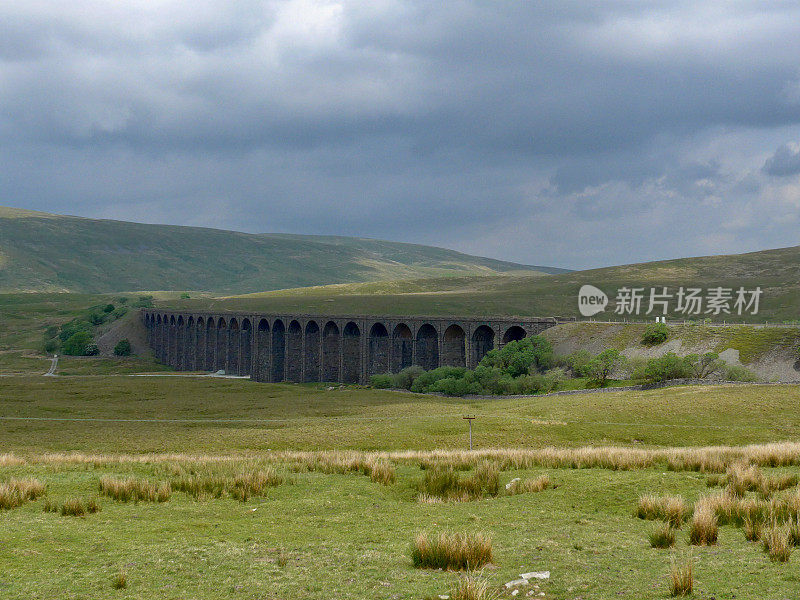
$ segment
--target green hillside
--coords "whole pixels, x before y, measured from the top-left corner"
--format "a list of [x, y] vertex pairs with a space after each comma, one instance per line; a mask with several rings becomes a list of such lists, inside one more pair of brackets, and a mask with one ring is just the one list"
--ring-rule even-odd
[[[231, 298], [199, 300], [183, 303], [184, 306], [257, 310], [322, 312], [333, 313], [462, 315], [579, 316], [577, 298], [580, 287], [585, 284], [595, 285], [607, 293], [610, 299], [609, 308], [596, 319], [622, 319], [614, 311], [614, 299], [618, 289], [624, 286], [650, 288], [668, 286], [674, 294], [680, 286], [706, 288], [721, 286], [736, 289], [742, 286], [748, 291], [759, 287], [763, 290], [758, 316], [730, 314], [689, 316], [693, 320], [772, 322], [800, 319], [800, 246], [745, 254], [680, 259], [620, 266], [540, 277], [517, 273], [487, 276], [470, 276], [328, 286], [267, 292]], [[684, 315], [671, 310], [670, 319], [683, 319]], [[642, 313], [638, 320], [653, 320]]]
[[53, 215], [0, 206], [0, 292], [68, 292], [97, 293], [138, 290], [184, 290], [240, 293], [336, 283], [483, 273], [494, 274], [520, 270], [538, 273], [561, 271], [544, 267], [532, 267], [468, 255], [442, 248], [358, 238], [272, 234], [251, 234], [203, 228], [144, 224]]

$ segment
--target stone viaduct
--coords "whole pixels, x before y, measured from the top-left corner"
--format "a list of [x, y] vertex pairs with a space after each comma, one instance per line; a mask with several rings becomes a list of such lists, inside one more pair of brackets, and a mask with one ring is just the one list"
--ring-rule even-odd
[[489, 350], [542, 331], [557, 324], [558, 318], [482, 318], [395, 316], [343, 316], [239, 313], [235, 312], [189, 312], [148, 309], [141, 311], [149, 343], [158, 360], [179, 370], [196, 371], [217, 371], [246, 376], [256, 381], [325, 382], [366, 383], [372, 374], [395, 372], [412, 365], [418, 365], [427, 370], [446, 365], [474, 368]]

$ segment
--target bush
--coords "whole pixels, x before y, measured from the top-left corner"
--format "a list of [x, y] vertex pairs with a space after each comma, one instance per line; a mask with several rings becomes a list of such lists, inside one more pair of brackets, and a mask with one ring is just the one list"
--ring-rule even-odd
[[642, 343], [649, 346], [657, 345], [663, 343], [668, 339], [669, 331], [667, 325], [664, 323], [652, 323], [647, 325], [642, 338]]
[[115, 310], [115, 306], [113, 304], [109, 303], [103, 307], [103, 312], [106, 313], [111, 313]]
[[582, 349], [565, 356], [561, 357], [556, 360], [556, 364], [559, 364], [569, 369], [574, 377], [587, 377], [586, 367], [593, 357], [587, 350]]
[[674, 379], [686, 378], [691, 376], [691, 369], [689, 364], [685, 359], [678, 356], [674, 353], [670, 352], [661, 357], [649, 360], [644, 370], [644, 379], [649, 382], [656, 383]]
[[62, 350], [66, 355], [81, 356], [86, 355], [87, 349], [92, 342], [92, 335], [87, 331], [83, 330], [79, 330], [62, 343]]
[[129, 356], [132, 350], [130, 342], [127, 338], [122, 338], [115, 346], [113, 351], [115, 356]]
[[186, 292], [182, 292], [180, 296], [181, 299], [189, 299], [190, 297], [190, 295]]
[[153, 297], [154, 296], [149, 295], [145, 296], [140, 296], [134, 304], [134, 307], [139, 308], [151, 308], [154, 306]]
[[416, 378], [425, 372], [423, 368], [416, 365], [412, 365], [402, 370], [393, 376], [393, 387], [410, 390]]
[[481, 365], [498, 368], [508, 375], [512, 377], [528, 374], [532, 368], [542, 371], [551, 367], [553, 363], [553, 350], [551, 344], [543, 336], [531, 336], [524, 339], [510, 342], [500, 349], [494, 349], [488, 352], [481, 361]]
[[468, 370], [462, 367], [453, 367], [445, 366], [429, 371], [424, 371], [415, 379], [410, 388], [412, 392], [424, 393], [432, 390], [433, 384], [442, 379], [451, 378], [460, 379], [464, 377]]
[[43, 349], [45, 353], [54, 353], [59, 347], [59, 343], [57, 339], [53, 338], [54, 339], [49, 339], [45, 341], [43, 345]]
[[725, 373], [725, 379], [729, 381], [750, 382], [754, 382], [758, 380], [757, 375], [752, 371], [742, 366], [737, 365], [733, 365], [726, 368]]
[[85, 356], [95, 356], [99, 355], [99, 349], [97, 345], [93, 343], [90, 343], [86, 345], [84, 353]]
[[436, 381], [429, 389], [434, 392], [450, 396], [479, 395], [485, 393], [480, 384], [474, 379], [474, 374], [470, 373], [471, 377], [455, 378], [457, 377], [449, 377]]
[[393, 379], [391, 375], [387, 374], [378, 374], [370, 376], [370, 386], [377, 389], [387, 389], [393, 387]]
[[724, 362], [719, 359], [719, 354], [712, 352], [707, 352], [702, 355], [692, 354], [685, 357], [694, 377], [701, 379], [705, 378], [720, 370], [724, 367]]

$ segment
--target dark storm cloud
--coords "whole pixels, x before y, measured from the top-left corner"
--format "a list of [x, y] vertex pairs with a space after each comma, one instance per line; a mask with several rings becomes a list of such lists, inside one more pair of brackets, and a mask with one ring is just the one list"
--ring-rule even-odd
[[[768, 153], [796, 135], [800, 114], [800, 7], [782, 3], [583, 2], [521, 3], [374, 1], [206, 2], [103, 3], [16, 3], [0, 7], [0, 189], [5, 203], [57, 212], [268, 231], [351, 234], [437, 244], [527, 262], [577, 266], [796, 243], [792, 187], [775, 188], [766, 175], [791, 174], [791, 149]], [[736, 223], [719, 217], [727, 211], [753, 211], [776, 220], [742, 247]], [[647, 246], [647, 230], [668, 226], [685, 231], [684, 239]], [[582, 233], [584, 225], [603, 232], [604, 249], [590, 248]], [[640, 237], [617, 223], [625, 217], [646, 231]]]
[[772, 156], [768, 158], [763, 167], [764, 172], [770, 175], [784, 177], [800, 173], [800, 148], [796, 145], [784, 144], [778, 148]]

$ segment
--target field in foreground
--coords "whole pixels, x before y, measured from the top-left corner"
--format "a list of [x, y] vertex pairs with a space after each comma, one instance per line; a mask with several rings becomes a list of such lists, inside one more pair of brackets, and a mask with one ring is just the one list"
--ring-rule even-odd
[[[647, 539], [655, 524], [633, 516], [642, 494], [681, 494], [689, 503], [718, 492], [713, 477], [741, 459], [757, 462], [764, 477], [800, 475], [800, 446], [793, 444], [743, 449], [740, 444], [798, 439], [800, 390], [795, 386], [687, 387], [649, 391], [485, 400], [448, 399], [370, 390], [258, 384], [247, 381], [165, 377], [79, 377], [55, 379], [13, 377], [0, 380], [0, 480], [34, 478], [46, 485], [46, 495], [0, 513], [0, 595], [4, 598], [432, 598], [447, 594], [457, 574], [414, 568], [408, 548], [418, 531], [484, 533], [492, 537], [495, 563], [482, 572], [501, 599], [513, 597], [503, 584], [524, 572], [549, 570], [552, 576], [535, 589], [536, 597], [580, 599], [666, 598], [671, 558], [687, 554], [689, 523], [684, 523], [673, 550], [652, 549]], [[716, 545], [693, 548], [696, 597], [765, 599], [792, 597], [798, 585], [797, 554], [786, 563], [774, 562], [735, 525], [723, 525]], [[420, 502], [417, 486], [433, 464], [457, 466], [460, 478], [471, 477], [486, 459], [499, 470], [499, 493], [470, 501]], [[103, 476], [171, 485], [172, 494], [161, 502], [121, 502], [98, 492]], [[96, 499], [101, 511], [76, 518], [42, 510], [47, 502], [58, 507], [71, 498]], [[541, 491], [508, 496], [504, 486], [514, 478], [535, 479], [546, 475], [552, 484]], [[476, 453], [463, 452], [467, 432], [461, 415], [476, 414]], [[238, 482], [252, 481], [254, 472], [271, 481], [242, 501]], [[737, 448], [677, 450], [673, 447], [727, 444]], [[794, 487], [772, 494], [776, 501], [798, 494]], [[588, 445], [621, 447], [587, 452], [576, 447]], [[530, 448], [524, 452], [490, 451], [489, 447]], [[394, 480], [382, 479], [377, 465], [394, 473]], [[520, 598], [535, 588], [520, 586]], [[350, 455], [330, 450], [352, 448]], [[745, 495], [758, 503], [756, 491]], [[125, 587], [113, 588], [121, 576]]]

